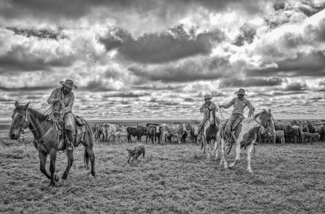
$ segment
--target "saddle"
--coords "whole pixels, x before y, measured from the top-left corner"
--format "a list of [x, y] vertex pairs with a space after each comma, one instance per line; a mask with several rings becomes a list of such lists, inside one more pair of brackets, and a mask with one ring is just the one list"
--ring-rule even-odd
[[[234, 130], [235, 132], [235, 130], [240, 123], [241, 123], [244, 118], [245, 117], [241, 117], [237, 119], [233, 124], [231, 128], [232, 133]], [[225, 129], [227, 124], [229, 120], [229, 119], [226, 120], [221, 123], [221, 126], [224, 131]]]

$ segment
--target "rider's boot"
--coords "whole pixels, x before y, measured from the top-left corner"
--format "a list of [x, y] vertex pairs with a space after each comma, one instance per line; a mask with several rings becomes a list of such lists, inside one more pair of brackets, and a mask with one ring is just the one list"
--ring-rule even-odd
[[73, 132], [68, 130], [66, 131], [67, 135], [67, 150], [73, 150], [74, 148], [74, 146], [72, 142], [73, 142]]
[[231, 131], [228, 129], [226, 129], [225, 134], [226, 137], [225, 142], [225, 146], [228, 147], [231, 145], [232, 140]]

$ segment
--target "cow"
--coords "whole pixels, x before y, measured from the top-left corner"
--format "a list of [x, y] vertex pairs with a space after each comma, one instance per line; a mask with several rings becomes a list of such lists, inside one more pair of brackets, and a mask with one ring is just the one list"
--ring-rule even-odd
[[316, 128], [309, 122], [308, 122], [307, 126], [309, 130], [309, 133], [315, 133], [316, 132]]
[[140, 141], [142, 136], [147, 134], [147, 129], [146, 127], [138, 126], [136, 127], [127, 127], [126, 132], [127, 130], [127, 134], [128, 142], [131, 142], [132, 144], [131, 136], [137, 136], [137, 140]]
[[265, 129], [261, 127], [258, 132], [257, 134], [257, 138], [259, 143], [267, 143], [265, 142], [270, 143], [272, 140], [272, 136], [270, 132]]
[[322, 126], [316, 126], [316, 134], [317, 132], [320, 136], [320, 140], [323, 141], [325, 140], [325, 129], [324, 125], [320, 125]]
[[281, 144], [285, 144], [285, 140], [284, 131], [282, 130], [278, 130], [276, 131], [275, 131], [272, 137], [273, 143], [274, 144], [275, 144], [277, 139], [280, 139]]
[[313, 137], [312, 135], [312, 142], [318, 142], [320, 139], [320, 134], [318, 133], [312, 133]]
[[192, 143], [193, 142], [197, 144], [199, 144], [197, 140], [199, 131], [199, 124], [195, 124], [197, 123], [193, 124], [193, 123], [191, 124], [190, 125], [191, 130], [190, 135], [192, 139]]
[[156, 140], [156, 126], [149, 126], [148, 129], [146, 139], [146, 144], [149, 137], [149, 140], [151, 140], [153, 144], [154, 144], [154, 143]]
[[161, 131], [160, 136], [161, 136], [160, 140], [165, 139], [166, 142], [166, 137], [170, 139], [170, 142], [173, 136], [177, 138], [177, 142], [180, 144], [181, 143], [181, 139], [184, 133], [185, 133], [185, 129], [184, 131], [183, 128], [182, 124], [172, 124], [170, 125], [166, 124], [162, 124], [161, 127]]
[[302, 132], [301, 135], [301, 141], [302, 143], [306, 143], [307, 140], [309, 142], [312, 143], [314, 135], [311, 133], [306, 132]]
[[102, 135], [103, 140], [104, 140], [106, 136], [105, 137], [105, 133], [103, 125], [101, 124], [96, 123], [92, 128], [93, 130], [93, 136], [96, 141], [97, 139], [97, 143]]
[[105, 129], [106, 139], [108, 139], [112, 136], [115, 142], [116, 142], [116, 137], [118, 140], [117, 142], [120, 142], [120, 138], [121, 134], [125, 132], [125, 128], [123, 125], [119, 124], [116, 124], [107, 123], [103, 124], [103, 125]]

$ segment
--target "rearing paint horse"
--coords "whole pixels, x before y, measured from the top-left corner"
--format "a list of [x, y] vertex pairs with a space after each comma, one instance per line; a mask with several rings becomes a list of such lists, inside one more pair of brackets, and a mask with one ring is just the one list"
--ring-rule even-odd
[[206, 150], [207, 154], [207, 158], [209, 159], [211, 154], [212, 154], [213, 149], [213, 145], [215, 144], [216, 139], [219, 128], [219, 123], [220, 120], [217, 119], [215, 114], [215, 110], [211, 109], [208, 109], [209, 113], [209, 118], [205, 123], [203, 127], [202, 134], [202, 142], [201, 140], [202, 145], [201, 148], [204, 147], [204, 153]]
[[221, 143], [221, 147], [222, 155], [221, 159], [220, 164], [224, 163], [224, 167], [225, 169], [229, 168], [233, 168], [240, 160], [240, 153], [242, 148], [247, 148], [247, 163], [248, 161], [247, 169], [249, 172], [253, 172], [251, 168], [251, 154], [253, 150], [255, 141], [257, 137], [257, 132], [261, 126], [266, 129], [272, 134], [273, 134], [275, 130], [274, 125], [274, 120], [270, 109], [269, 111], [263, 110], [262, 112], [257, 114], [250, 118], [246, 118], [238, 125], [234, 131], [235, 140], [234, 144], [236, 149], [236, 157], [234, 162], [228, 166], [225, 157], [225, 138], [224, 131], [219, 131], [218, 135], [218, 139], [215, 145], [214, 151], [217, 159], [218, 155], [217, 151], [218, 147], [218, 144]]
[[[10, 128], [9, 135], [11, 139], [18, 139], [23, 132], [24, 129], [29, 128], [35, 138], [33, 142], [35, 147], [39, 152], [40, 166], [40, 170], [47, 178], [51, 180], [50, 186], [55, 186], [55, 181], [59, 180], [58, 176], [55, 175], [55, 165], [59, 142], [59, 137], [54, 122], [49, 120], [47, 115], [44, 115], [33, 109], [28, 107], [29, 103], [25, 105], [21, 105], [16, 101], [15, 105], [15, 109], [12, 116], [12, 123]], [[84, 164], [88, 170], [88, 164], [90, 159], [91, 165], [91, 174], [95, 177], [95, 156], [93, 150], [93, 137], [92, 130], [88, 123], [89, 122], [84, 121], [86, 130], [84, 139], [82, 142], [85, 148], [84, 153]], [[73, 151], [67, 149], [68, 165], [64, 173], [63, 174], [62, 179], [67, 179], [69, 172], [73, 162]], [[50, 155], [50, 174], [46, 171], [45, 167], [46, 163], [47, 155]]]

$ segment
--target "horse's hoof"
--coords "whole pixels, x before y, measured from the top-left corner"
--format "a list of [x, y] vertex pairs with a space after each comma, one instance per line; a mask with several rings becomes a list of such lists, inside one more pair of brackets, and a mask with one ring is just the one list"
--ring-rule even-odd
[[253, 173], [253, 171], [249, 169], [247, 170], [249, 173]]
[[59, 176], [55, 175], [55, 181], [58, 182], [59, 180]]
[[50, 182], [50, 186], [49, 184], [50, 187], [55, 187], [55, 182]]

